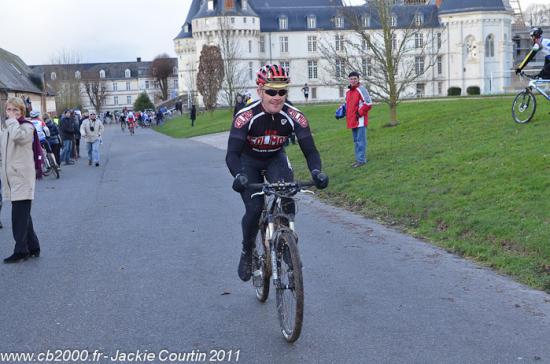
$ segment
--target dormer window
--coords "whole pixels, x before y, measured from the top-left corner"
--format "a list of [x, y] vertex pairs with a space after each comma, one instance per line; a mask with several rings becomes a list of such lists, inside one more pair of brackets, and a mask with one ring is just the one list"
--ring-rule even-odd
[[100, 70], [99, 73], [99, 77], [101, 78], [105, 78], [105, 72], [104, 70]]
[[424, 22], [424, 19], [423, 14], [416, 14], [415, 17], [415, 25], [418, 26], [422, 26]]
[[242, 10], [248, 10], [248, 1], [246, 0], [242, 0]]
[[364, 28], [366, 28], [370, 27], [370, 24], [371, 20], [370, 15], [363, 15], [362, 20], [362, 24]]
[[284, 30], [288, 29], [288, 20], [287, 16], [283, 16], [285, 15], [279, 17], [279, 28], [280, 30]]
[[184, 32], [187, 32], [185, 33], [189, 32], [189, 24], [185, 24], [184, 27]]
[[55, 72], [51, 72], [50, 76], [51, 80], [56, 80], [56, 74]]
[[173, 74], [176, 75], [177, 75], [178, 71], [177, 67], [173, 67]]
[[391, 19], [391, 27], [396, 27], [397, 25], [397, 16], [394, 14], [392, 14]]
[[131, 71], [128, 69], [126, 69], [125, 72], [125, 78], [130, 78], [131, 76]]
[[76, 71], [75, 74], [75, 79], [81, 79], [81, 73], [80, 71]]
[[213, 11], [214, 9], [214, 4], [213, 0], [208, 0], [207, 7], [208, 11]]
[[335, 19], [335, 27], [338, 28], [343, 28], [344, 26], [344, 18], [341, 16], [336, 16]]
[[314, 15], [309, 15], [307, 18], [307, 28], [310, 29], [315, 29], [316, 27], [316, 16]]

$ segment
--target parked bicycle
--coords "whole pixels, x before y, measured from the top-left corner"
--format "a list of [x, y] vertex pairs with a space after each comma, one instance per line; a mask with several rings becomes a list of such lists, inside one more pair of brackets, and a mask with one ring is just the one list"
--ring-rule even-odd
[[545, 92], [545, 90], [540, 86], [550, 85], [550, 80], [537, 78], [527, 75], [522, 71], [519, 76], [529, 78], [530, 80], [526, 89], [517, 94], [513, 101], [512, 110], [512, 116], [515, 122], [521, 124], [528, 123], [534, 116], [536, 109], [536, 96], [533, 90], [535, 90], [543, 96], [550, 102], [550, 94]]
[[288, 214], [283, 211], [283, 204], [290, 199], [295, 202], [294, 196], [300, 192], [314, 193], [301, 188], [314, 186], [314, 182], [280, 182], [278, 183], [268, 183], [250, 184], [249, 187], [254, 190], [262, 190], [250, 196], [264, 195], [264, 208], [260, 219], [259, 230], [254, 249], [252, 266], [253, 276], [252, 282], [256, 292], [256, 297], [261, 302], [265, 302], [268, 298], [270, 286], [269, 282], [271, 277], [276, 293], [276, 305], [282, 334], [288, 342], [295, 342], [299, 337], [302, 329], [304, 305], [304, 296], [302, 270], [302, 266], [297, 244], [298, 237], [295, 231], [294, 214]]

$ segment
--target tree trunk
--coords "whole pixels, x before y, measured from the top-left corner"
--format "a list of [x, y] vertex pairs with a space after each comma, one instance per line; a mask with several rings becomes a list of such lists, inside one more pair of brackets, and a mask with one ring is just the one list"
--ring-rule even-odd
[[398, 125], [397, 116], [397, 103], [393, 103], [391, 101], [389, 105], [390, 109], [390, 121], [388, 125], [389, 126], [393, 127]]

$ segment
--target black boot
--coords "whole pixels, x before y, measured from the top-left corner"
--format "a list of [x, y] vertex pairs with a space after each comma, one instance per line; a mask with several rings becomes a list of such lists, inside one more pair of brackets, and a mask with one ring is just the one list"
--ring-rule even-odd
[[242, 251], [238, 268], [238, 274], [241, 280], [246, 282], [250, 280], [252, 272], [252, 252], [247, 249]]
[[26, 260], [29, 256], [29, 254], [27, 253], [14, 253], [9, 257], [4, 259], [4, 263], [8, 264], [11, 263], [16, 263], [22, 260]]

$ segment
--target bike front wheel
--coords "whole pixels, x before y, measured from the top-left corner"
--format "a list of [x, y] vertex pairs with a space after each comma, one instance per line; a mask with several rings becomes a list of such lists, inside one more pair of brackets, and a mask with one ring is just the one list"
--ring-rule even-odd
[[257, 299], [262, 303], [266, 301], [269, 295], [271, 270], [271, 263], [269, 250], [265, 248], [264, 242], [265, 240], [265, 229], [262, 228], [257, 236], [255, 244], [255, 250], [253, 256], [253, 286], [254, 284]]
[[526, 90], [519, 93], [515, 98], [513, 102], [512, 109], [512, 116], [515, 122], [521, 124], [528, 123], [533, 117], [535, 113], [536, 109], [536, 98], [534, 94]]
[[299, 337], [301, 332], [303, 320], [304, 298], [302, 267], [295, 236], [291, 231], [282, 231], [277, 238], [276, 245], [278, 280], [275, 285], [276, 289], [276, 301], [280, 325], [283, 335], [288, 342], [295, 342]]

